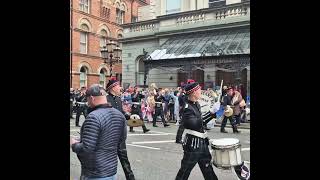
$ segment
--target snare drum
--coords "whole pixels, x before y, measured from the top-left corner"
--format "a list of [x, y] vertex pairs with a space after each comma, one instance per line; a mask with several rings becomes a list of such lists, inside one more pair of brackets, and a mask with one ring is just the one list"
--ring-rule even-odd
[[211, 152], [213, 163], [217, 168], [230, 168], [234, 166], [241, 165], [242, 162], [241, 157], [241, 153], [240, 149], [241, 145], [238, 139], [230, 138], [224, 138], [220, 139], [216, 139], [210, 140], [211, 144], [212, 152]]

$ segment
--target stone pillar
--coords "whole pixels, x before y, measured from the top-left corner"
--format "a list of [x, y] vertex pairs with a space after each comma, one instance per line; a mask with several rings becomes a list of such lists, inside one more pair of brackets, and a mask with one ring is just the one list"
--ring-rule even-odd
[[162, 15], [166, 15], [166, 9], [167, 11], [166, 6], [166, 0], [161, 0], [161, 12], [160, 10], [161, 14]]

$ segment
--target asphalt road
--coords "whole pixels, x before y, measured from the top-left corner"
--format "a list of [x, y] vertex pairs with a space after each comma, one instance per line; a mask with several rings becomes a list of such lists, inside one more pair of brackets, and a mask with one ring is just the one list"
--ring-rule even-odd
[[[173, 124], [165, 129], [159, 122], [157, 127], [152, 127], [152, 123], [146, 123], [146, 126], [152, 130], [144, 135], [141, 127], [134, 128], [135, 132], [130, 134], [128, 131], [127, 145], [128, 155], [131, 166], [137, 180], [174, 180], [177, 173], [178, 172], [183, 154], [182, 145], [174, 143], [177, 130], [178, 127]], [[241, 129], [241, 134], [233, 134], [231, 128], [225, 128], [229, 133], [219, 133], [219, 127], [215, 127], [208, 132], [210, 139], [223, 138], [236, 138], [240, 140], [241, 146], [241, 154], [244, 161], [250, 162], [250, 129]], [[74, 180], [79, 179], [81, 170], [79, 161], [74, 153], [70, 150], [70, 179]], [[237, 178], [232, 172], [231, 170], [222, 170], [214, 167], [215, 172], [220, 180], [236, 180]], [[204, 179], [198, 165], [196, 165], [190, 175], [189, 180], [199, 180]], [[70, 135], [79, 136], [80, 127], [74, 127], [74, 119], [70, 119]], [[118, 170], [117, 174], [118, 180], [125, 180], [125, 178], [120, 162], [118, 164]], [[82, 115], [80, 121], [81, 125], [84, 119]]]

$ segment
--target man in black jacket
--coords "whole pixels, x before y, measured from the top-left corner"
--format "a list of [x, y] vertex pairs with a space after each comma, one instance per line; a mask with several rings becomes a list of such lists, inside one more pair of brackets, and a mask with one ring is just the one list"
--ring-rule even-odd
[[[118, 110], [124, 115], [126, 119], [130, 119], [129, 115], [125, 114], [125, 113], [122, 107], [122, 102], [120, 97], [121, 93], [121, 88], [119, 83], [120, 82], [114, 79], [111, 79], [108, 83], [106, 87], [106, 89], [108, 93], [107, 98], [108, 103], [110, 103], [112, 107], [116, 108]], [[130, 163], [128, 159], [126, 147], [126, 146], [125, 142], [122, 146], [123, 148], [119, 151], [118, 152], [118, 156], [123, 169], [125, 175], [127, 180], [134, 180], [135, 178], [133, 173], [131, 169]]]
[[188, 100], [187, 100], [183, 109], [182, 120], [181, 124], [185, 129], [185, 135], [182, 146], [183, 146], [184, 154], [183, 158], [181, 162], [181, 167], [176, 177], [176, 180], [187, 180], [194, 166], [198, 163], [205, 180], [216, 180], [218, 179], [216, 175], [213, 170], [211, 163], [212, 158], [209, 149], [209, 140], [206, 132], [204, 127], [204, 123], [208, 123], [203, 121], [202, 117], [199, 103], [197, 101], [201, 96], [201, 88], [198, 83], [194, 82], [187, 85], [185, 89], [188, 96]]
[[97, 178], [115, 180], [117, 171], [117, 152], [121, 151], [123, 144], [125, 145], [127, 135], [125, 118], [122, 113], [107, 104], [106, 93], [98, 84], [93, 85], [87, 90], [86, 95], [91, 112], [88, 115], [82, 126], [80, 133], [80, 141], [73, 138], [69, 139], [72, 149], [77, 155], [81, 163], [81, 175], [80, 179], [85, 180], [92, 180]]
[[160, 115], [162, 122], [165, 128], [166, 127], [170, 125], [165, 122], [165, 121], [163, 109], [162, 103], [164, 102], [164, 98], [163, 93], [158, 91], [157, 94], [156, 93], [154, 97], [155, 101], [155, 112], [153, 116], [153, 127], [159, 127], [156, 124], [156, 120], [159, 115]]
[[[140, 118], [143, 122], [143, 118], [141, 110], [141, 99], [145, 98], [145, 97], [137, 88], [136, 86], [132, 94], [131, 95], [132, 101], [131, 114], [135, 114], [139, 115]], [[147, 129], [144, 123], [142, 126], [142, 128], [144, 133], [148, 132], [149, 131], [151, 130], [149, 129]], [[130, 132], [134, 132], [133, 127], [130, 127]]]
[[80, 92], [75, 99], [76, 99], [76, 101], [78, 108], [77, 106], [76, 118], [75, 125], [78, 127], [80, 127], [79, 122], [79, 120], [82, 113], [86, 118], [87, 114], [87, 108], [88, 108], [86, 104], [87, 100], [86, 99], [85, 92], [86, 94], [86, 88], [84, 87], [82, 87]]

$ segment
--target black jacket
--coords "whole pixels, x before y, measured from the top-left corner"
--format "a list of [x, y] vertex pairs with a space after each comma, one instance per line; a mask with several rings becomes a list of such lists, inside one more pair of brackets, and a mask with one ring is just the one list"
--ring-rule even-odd
[[[196, 131], [202, 133], [206, 132], [203, 125], [203, 121], [201, 113], [200, 106], [198, 102], [193, 102], [188, 100], [185, 105], [184, 109], [183, 110], [182, 120], [182, 124], [185, 129], [188, 129]], [[187, 134], [184, 140], [183, 146], [184, 150], [189, 152], [200, 151], [207, 151], [206, 145], [207, 147], [209, 144], [208, 138], [204, 139], [188, 134]]]
[[139, 91], [137, 95], [135, 91], [134, 93], [131, 94], [132, 102], [140, 102], [141, 100], [142, 99], [146, 97], [142, 94], [141, 95], [141, 91], [140, 93]]
[[124, 110], [123, 110], [121, 98], [118, 96], [112, 95], [114, 94], [109, 93], [107, 96], [107, 102], [111, 104], [110, 105], [124, 114], [125, 114]]
[[225, 95], [224, 97], [223, 95], [223, 103], [222, 104], [224, 107], [228, 105], [231, 105], [232, 97], [232, 96]]
[[80, 137], [80, 143], [73, 144], [72, 147], [73, 152], [77, 153], [77, 155], [81, 163], [81, 167], [83, 175], [90, 177], [106, 177], [111, 176], [117, 173], [117, 166], [118, 162], [117, 158], [117, 154], [121, 149], [121, 145], [125, 143], [127, 136], [127, 132], [126, 121], [122, 113], [117, 110], [106, 105], [100, 105], [92, 110], [88, 115], [81, 128]]

